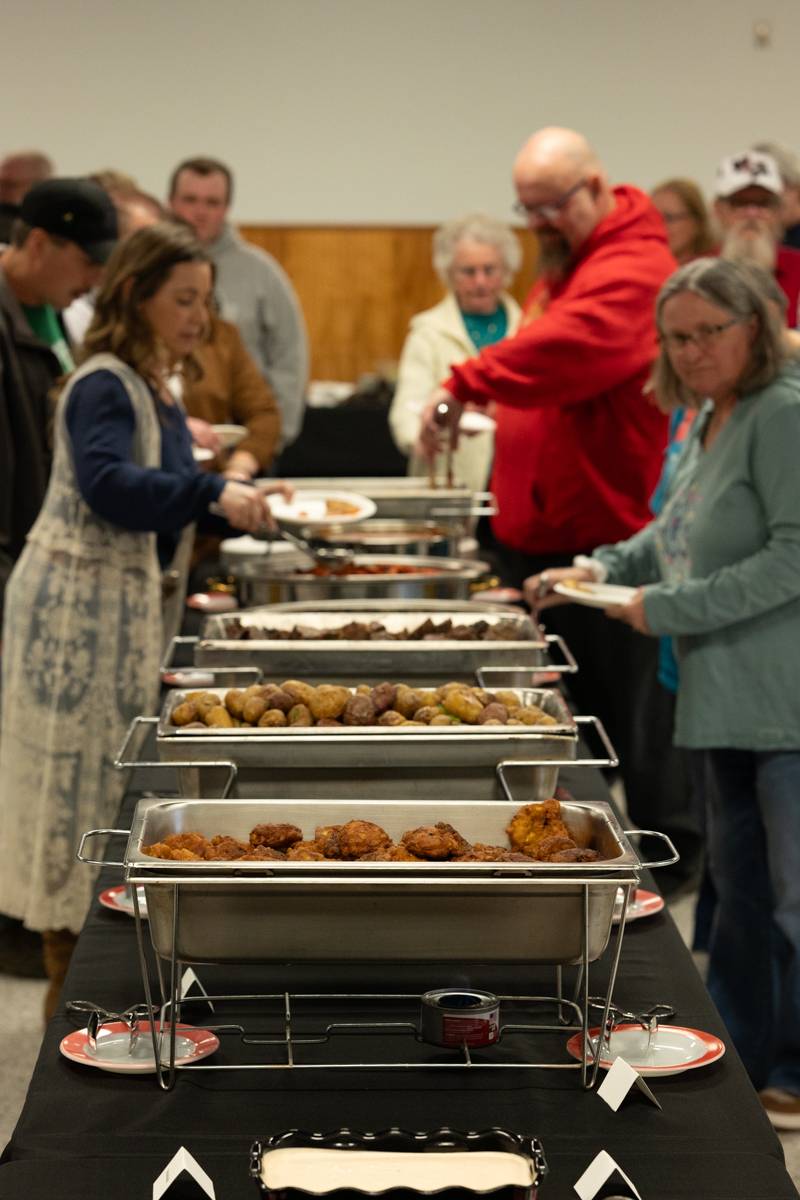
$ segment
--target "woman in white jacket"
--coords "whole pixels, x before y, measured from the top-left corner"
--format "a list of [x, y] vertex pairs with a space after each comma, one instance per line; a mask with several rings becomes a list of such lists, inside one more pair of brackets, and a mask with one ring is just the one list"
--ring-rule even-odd
[[[410, 455], [409, 470], [410, 475], [428, 475], [428, 464], [414, 454], [422, 411], [433, 390], [448, 376], [451, 365], [473, 356], [485, 346], [493, 344], [518, 329], [521, 313], [516, 301], [505, 291], [521, 262], [521, 246], [509, 226], [484, 214], [472, 214], [447, 222], [436, 231], [433, 240], [433, 266], [448, 291], [441, 303], [413, 317], [400, 360], [397, 385], [389, 419], [394, 440], [402, 452]], [[453, 461], [454, 478], [476, 492], [485, 489], [493, 456], [493, 433], [481, 432], [461, 439]]]

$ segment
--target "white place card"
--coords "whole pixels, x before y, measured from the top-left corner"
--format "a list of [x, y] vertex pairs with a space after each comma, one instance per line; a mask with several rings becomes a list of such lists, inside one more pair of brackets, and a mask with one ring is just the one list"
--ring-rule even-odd
[[215, 1200], [215, 1190], [213, 1182], [185, 1147], [181, 1147], [158, 1178], [154, 1181], [151, 1200], [158, 1200], [169, 1195], [185, 1197], [196, 1196], [198, 1200], [204, 1197]]
[[597, 1091], [598, 1096], [605, 1101], [615, 1113], [634, 1086], [653, 1103], [660, 1111], [662, 1107], [643, 1077], [625, 1060], [621, 1057], [617, 1057], [608, 1071], [605, 1078]]
[[189, 967], [183, 973], [181, 977], [180, 990], [180, 996], [181, 1000], [185, 999], [192, 988], [196, 987], [205, 998], [211, 1011], [215, 1011], [212, 1001], [208, 998], [208, 994], [199, 978], [193, 968]]
[[612, 1176], [616, 1173], [619, 1177], [630, 1190], [633, 1197], [641, 1200], [640, 1194], [633, 1183], [610, 1155], [604, 1149], [595, 1158], [586, 1170], [575, 1184], [574, 1189], [581, 1200], [592, 1200]]

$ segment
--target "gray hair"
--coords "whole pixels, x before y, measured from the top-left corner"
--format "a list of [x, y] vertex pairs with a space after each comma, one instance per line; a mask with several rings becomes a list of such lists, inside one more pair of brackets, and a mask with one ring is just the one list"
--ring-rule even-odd
[[518, 239], [507, 224], [484, 213], [472, 213], [446, 222], [435, 231], [433, 238], [433, 266], [445, 287], [451, 287], [451, 271], [454, 254], [458, 243], [464, 240], [471, 240], [496, 248], [504, 265], [503, 287], [508, 285], [521, 264], [522, 252]]
[[[758, 328], [751, 349], [750, 362], [738, 385], [739, 394], [745, 395], [764, 387], [774, 380], [789, 356], [785, 340], [783, 324], [786, 300], [772, 276], [754, 265], [718, 258], [700, 258], [678, 269], [663, 285], [656, 302], [656, 325], [660, 335], [664, 307], [668, 301], [683, 292], [689, 292], [726, 311], [741, 322], [755, 316]], [[695, 407], [706, 398], [693, 392], [679, 379], [663, 344], [652, 371], [651, 385], [660, 407], [668, 410], [685, 405]]]
[[785, 186], [800, 187], [800, 158], [786, 147], [779, 143], [764, 141], [753, 145], [752, 149], [772, 156], [776, 163], [782, 180]]

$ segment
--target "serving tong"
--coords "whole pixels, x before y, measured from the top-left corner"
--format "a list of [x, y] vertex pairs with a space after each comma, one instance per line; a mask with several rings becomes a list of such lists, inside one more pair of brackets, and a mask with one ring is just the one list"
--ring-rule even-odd
[[[648, 1034], [647, 1050], [650, 1050], [658, 1030], [659, 1022], [669, 1020], [677, 1014], [673, 1006], [662, 1003], [655, 1004], [645, 1011], [638, 1013], [630, 1012], [612, 1003], [608, 1008], [608, 1012], [601, 1036], [597, 1039], [590, 1039], [594, 1047], [598, 1043], [602, 1046], [609, 1047], [610, 1039], [617, 1026], [621, 1024], [629, 1024], [640, 1025]], [[606, 1000], [601, 997], [589, 997], [588, 1004], [589, 1009], [606, 1012]]]
[[151, 1006], [144, 1003], [135, 1004], [119, 1013], [112, 1012], [90, 1001], [73, 1000], [66, 1003], [66, 1010], [70, 1013], [87, 1014], [87, 1039], [92, 1050], [96, 1050], [98, 1035], [103, 1026], [115, 1022], [122, 1022], [127, 1026], [129, 1033], [128, 1053], [132, 1056], [141, 1033], [139, 1023], [145, 1021], [153, 1021], [158, 1011], [157, 1006]]
[[[288, 530], [283, 523], [273, 517], [281, 538], [289, 542], [308, 556], [318, 566], [346, 566], [353, 562], [354, 554], [350, 549], [331, 546], [323, 539], [302, 537]], [[255, 536], [270, 543], [275, 539], [272, 531], [264, 524]], [[214, 515], [224, 517], [225, 513], [220, 504], [215, 502], [209, 505], [209, 512]]]
[[[445, 457], [445, 479], [444, 486], [451, 490], [454, 485], [453, 458], [457, 433], [457, 423], [453, 423], [453, 410], [456, 406], [454, 402], [442, 401], [436, 406], [433, 417], [434, 423], [445, 433], [445, 444], [443, 450]], [[430, 461], [429, 472], [429, 486], [433, 488], [437, 487], [435, 458]]]

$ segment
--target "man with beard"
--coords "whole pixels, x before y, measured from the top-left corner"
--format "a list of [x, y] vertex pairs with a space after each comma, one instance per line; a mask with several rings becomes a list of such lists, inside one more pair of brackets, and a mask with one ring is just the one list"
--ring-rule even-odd
[[[420, 451], [431, 458], [445, 425], [456, 429], [464, 405], [495, 403], [496, 447], [491, 487], [500, 508], [492, 523], [503, 581], [512, 587], [549, 566], [568, 565], [600, 544], [630, 537], [650, 520], [649, 500], [659, 478], [668, 422], [643, 391], [657, 349], [653, 309], [658, 290], [677, 265], [669, 252], [663, 218], [645, 194], [630, 186], [612, 187], [593, 149], [579, 132], [549, 127], [535, 133], [520, 150], [512, 171], [519, 202], [516, 208], [539, 238], [541, 272], [527, 300], [519, 332], [455, 367], [424, 410]], [[566, 637], [581, 666], [570, 687], [581, 710], [601, 716], [619, 751], [624, 775], [630, 764], [636, 688], [642, 676], [656, 678], [656, 641], [620, 632], [598, 611], [572, 605], [548, 611], [548, 625]], [[632, 810], [646, 811], [648, 796], [635, 797], [635, 782], [625, 779]]]
[[748, 262], [771, 272], [787, 298], [787, 324], [793, 328], [798, 324], [798, 303], [800, 299], [800, 251], [780, 244], [783, 229], [781, 209], [784, 187], [776, 160], [767, 153], [751, 150], [723, 159], [718, 168], [716, 177], [714, 211], [722, 236], [720, 256], [731, 260]]

